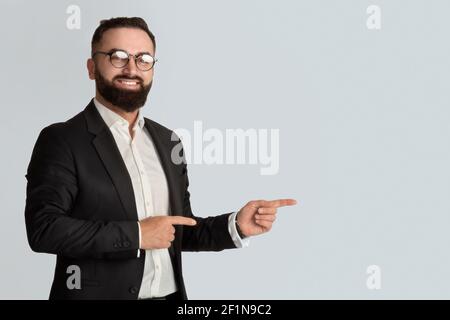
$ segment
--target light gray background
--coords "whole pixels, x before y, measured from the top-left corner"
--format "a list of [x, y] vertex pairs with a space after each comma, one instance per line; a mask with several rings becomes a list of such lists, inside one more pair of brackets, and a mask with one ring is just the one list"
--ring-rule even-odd
[[[2, 221], [0, 225], [0, 299], [47, 299], [52, 278], [55, 258], [50, 255], [33, 253], [28, 247], [24, 224], [25, 174], [33, 146], [40, 130], [51, 123], [67, 120], [85, 107], [94, 94], [94, 83], [88, 79], [85, 63], [89, 53], [91, 36], [100, 19], [116, 16], [143, 16], [156, 36], [158, 62], [154, 83], [144, 115], [172, 128], [192, 129], [194, 120], [202, 120], [206, 128], [280, 128], [280, 172], [274, 176], [261, 176], [256, 165], [193, 165], [189, 166], [193, 211], [200, 216], [214, 215], [238, 209], [249, 200], [260, 198], [294, 197], [301, 202], [297, 207], [281, 209], [272, 233], [252, 238], [250, 248], [213, 253], [184, 253], [184, 273], [189, 296], [193, 299], [292, 299], [335, 298], [339, 299], [450, 298], [449, 224], [450, 194], [449, 141], [450, 70], [449, 19], [450, 5], [448, 1], [315, 0], [301, 1], [206, 1], [29, 1], [7, 0], [0, 3], [1, 75], [0, 80], [2, 120], [0, 135], [2, 154], [0, 160]], [[382, 12], [382, 28], [378, 32], [366, 29], [366, 9], [370, 4], [380, 5]], [[382, 269], [382, 290], [368, 291], [366, 268], [374, 263]], [[71, 3], [81, 7], [81, 30], [66, 29], [67, 8]]]

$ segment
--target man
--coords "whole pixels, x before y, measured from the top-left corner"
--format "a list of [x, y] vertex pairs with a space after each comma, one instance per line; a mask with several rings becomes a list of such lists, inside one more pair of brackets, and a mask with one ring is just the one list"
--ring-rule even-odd
[[[97, 83], [95, 96], [83, 111], [68, 121], [50, 125], [41, 131], [33, 151], [27, 172], [27, 195], [25, 212], [28, 240], [33, 251], [57, 254], [57, 259], [50, 299], [187, 299], [182, 272], [181, 251], [217, 251], [246, 245], [244, 238], [270, 231], [278, 207], [295, 204], [295, 200], [289, 199], [270, 201], [250, 201], [240, 211], [207, 218], [195, 217], [191, 212], [188, 175], [185, 161], [173, 161], [170, 154], [179, 141], [172, 139], [174, 132], [143, 116], [140, 109], [145, 103], [152, 84], [155, 56], [155, 39], [142, 18], [114, 18], [102, 22], [93, 35], [91, 57], [87, 62], [89, 77]], [[80, 283], [70, 282], [74, 271], [79, 271]]]

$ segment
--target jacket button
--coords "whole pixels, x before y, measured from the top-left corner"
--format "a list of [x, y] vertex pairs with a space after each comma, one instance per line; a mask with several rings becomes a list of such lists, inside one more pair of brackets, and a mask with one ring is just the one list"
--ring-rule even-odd
[[129, 292], [133, 294], [137, 293], [137, 289], [138, 291], [137, 287], [134, 286], [129, 288]]

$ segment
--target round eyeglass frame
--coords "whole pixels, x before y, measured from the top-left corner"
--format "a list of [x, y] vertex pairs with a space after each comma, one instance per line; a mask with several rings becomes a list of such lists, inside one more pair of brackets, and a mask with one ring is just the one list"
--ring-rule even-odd
[[[148, 53], [139, 53], [134, 55], [127, 52], [127, 51], [119, 49], [114, 49], [107, 52], [103, 51], [97, 51], [92, 54], [92, 59], [97, 54], [101, 54], [109, 56], [109, 60], [112, 66], [121, 69], [127, 66], [130, 60], [130, 57], [133, 57], [137, 68], [142, 71], [150, 71], [154, 66], [158, 59]], [[128, 57], [127, 61], [126, 62], [123, 66], [119, 66], [115, 65], [112, 61], [112, 57], [115, 52], [121, 52], [125, 53]], [[149, 69], [141, 68], [136, 60], [145, 54], [150, 56], [153, 58], [153, 62]]]

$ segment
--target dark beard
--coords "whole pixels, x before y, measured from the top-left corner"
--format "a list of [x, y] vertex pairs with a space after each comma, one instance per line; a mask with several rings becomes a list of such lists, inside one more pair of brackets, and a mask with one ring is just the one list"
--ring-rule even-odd
[[143, 81], [141, 78], [137, 77], [132, 78], [124, 76], [116, 76], [113, 80], [121, 78], [120, 79], [138, 80], [140, 83], [140, 90], [125, 90], [118, 88], [111, 82], [107, 80], [98, 72], [96, 72], [95, 77], [96, 83], [96, 87], [99, 92], [105, 100], [127, 112], [132, 112], [138, 109], [144, 105], [146, 101], [147, 97], [152, 85], [152, 81], [146, 86], [143, 85]]

